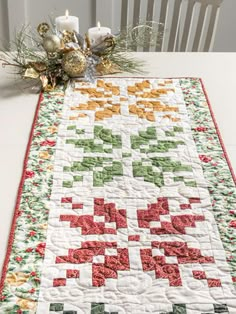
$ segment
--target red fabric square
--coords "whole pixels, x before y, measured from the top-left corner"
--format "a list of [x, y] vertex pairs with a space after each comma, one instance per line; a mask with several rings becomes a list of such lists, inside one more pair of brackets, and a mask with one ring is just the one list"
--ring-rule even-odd
[[83, 204], [72, 204], [72, 209], [82, 209], [83, 208]]
[[195, 203], [200, 203], [200, 198], [189, 198], [189, 200], [190, 204]]
[[128, 237], [128, 241], [140, 241], [140, 235], [129, 235]]
[[79, 278], [80, 274], [79, 270], [69, 269], [66, 271], [66, 277], [69, 278]]
[[203, 271], [192, 271], [193, 275], [194, 278], [199, 280], [204, 279], [206, 279], [206, 273]]
[[189, 204], [181, 204], [180, 207], [182, 210], [189, 209], [191, 209], [191, 205]]
[[210, 279], [207, 279], [208, 286], [211, 288], [212, 287], [221, 287], [221, 281], [218, 279], [208, 278]]
[[61, 203], [72, 203], [72, 197], [64, 197], [62, 198], [61, 199]]
[[64, 286], [66, 286], [66, 279], [64, 278], [57, 278], [53, 280], [53, 287]]

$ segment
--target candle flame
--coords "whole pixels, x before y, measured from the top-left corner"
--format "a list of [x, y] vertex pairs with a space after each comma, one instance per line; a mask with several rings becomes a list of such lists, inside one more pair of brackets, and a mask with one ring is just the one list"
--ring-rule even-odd
[[99, 29], [100, 31], [101, 24], [98, 20], [97, 25], [97, 26]]
[[65, 14], [65, 15], [67, 19], [69, 15], [69, 11], [67, 10], [66, 9]]

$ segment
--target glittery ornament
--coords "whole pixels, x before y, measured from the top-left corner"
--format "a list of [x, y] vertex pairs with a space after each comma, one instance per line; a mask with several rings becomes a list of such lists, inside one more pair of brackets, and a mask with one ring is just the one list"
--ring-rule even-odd
[[76, 35], [75, 37], [75, 32], [65, 31], [63, 31], [62, 34], [62, 39], [64, 43], [64, 44], [73, 42], [77, 42]]
[[62, 61], [62, 67], [63, 69], [69, 77], [76, 77], [82, 74], [85, 70], [87, 65], [86, 58], [82, 52], [78, 50], [73, 50], [75, 51], [71, 51], [65, 54]]
[[39, 34], [41, 37], [45, 37], [45, 34], [49, 31], [50, 27], [47, 23], [42, 23], [38, 25], [37, 30]]
[[46, 36], [43, 40], [43, 46], [46, 51], [50, 53], [52, 53], [58, 51], [61, 47], [61, 41], [59, 37], [55, 35], [50, 35]]

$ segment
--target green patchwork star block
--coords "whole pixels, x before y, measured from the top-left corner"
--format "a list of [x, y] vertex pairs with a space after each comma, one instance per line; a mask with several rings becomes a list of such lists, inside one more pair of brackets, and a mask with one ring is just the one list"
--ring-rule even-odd
[[[180, 145], [184, 145], [186, 144], [182, 141], [166, 140], [158, 140], [155, 127], [149, 127], [144, 131], [139, 131], [139, 135], [131, 135], [131, 148], [134, 149], [139, 149], [141, 153], [166, 152], [167, 152], [171, 149], [175, 149]], [[156, 141], [156, 144], [151, 143], [151, 141]], [[170, 133], [172, 134], [170, 135], [175, 135], [174, 131]], [[142, 146], [146, 146], [145, 148]]]
[[[92, 138], [70, 138], [66, 139], [66, 144], [72, 144], [77, 148], [81, 148], [86, 153], [90, 152], [97, 153], [112, 153], [112, 149], [115, 148], [121, 148], [122, 146], [121, 136], [119, 135], [114, 135], [110, 129], [103, 128], [102, 126], [95, 126], [94, 129], [94, 137]], [[73, 130], [75, 130], [76, 135], [81, 135], [85, 134], [85, 130], [83, 129], [78, 129], [74, 127], [76, 126], [70, 126], [66, 129]], [[97, 143], [98, 139], [102, 143]], [[106, 147], [109, 146], [111, 147]]]

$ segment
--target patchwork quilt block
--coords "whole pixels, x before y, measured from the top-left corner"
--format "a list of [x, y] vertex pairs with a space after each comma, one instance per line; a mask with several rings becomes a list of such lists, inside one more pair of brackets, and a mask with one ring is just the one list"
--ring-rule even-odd
[[201, 81], [194, 78], [176, 79], [136, 78], [103, 78], [91, 83], [76, 80], [68, 86], [65, 92], [61, 89], [42, 95], [29, 143], [29, 147], [13, 223], [14, 237], [12, 233], [2, 275], [0, 302], [0, 313], [75, 314], [143, 314], [147, 313], [168, 314], [236, 314], [236, 193], [234, 176], [230, 166]]

